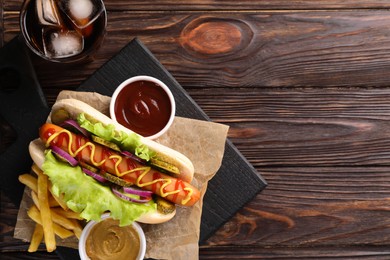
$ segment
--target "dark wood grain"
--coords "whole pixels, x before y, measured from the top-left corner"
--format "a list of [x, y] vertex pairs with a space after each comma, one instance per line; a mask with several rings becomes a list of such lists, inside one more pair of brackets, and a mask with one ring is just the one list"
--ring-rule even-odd
[[349, 248], [335, 246], [331, 247], [322, 247], [320, 250], [315, 248], [277, 248], [273, 247], [262, 248], [249, 246], [247, 247], [242, 247], [223, 246], [219, 247], [213, 247], [207, 248], [203, 246], [200, 250], [200, 259], [280, 259], [288, 260], [293, 259], [338, 259], [358, 259], [381, 260], [388, 260], [389, 256], [389, 251], [387, 246], [381, 247], [370, 246], [348, 247]]
[[19, 11], [13, 11], [11, 12], [3, 12], [2, 26], [2, 30], [3, 38], [2, 46], [6, 44], [5, 43], [9, 42], [16, 36], [20, 33], [19, 20]]
[[[390, 16], [388, 0], [293, 0], [217, 1], [199, 0], [179, 1], [169, 0], [145, 1], [105, 0], [109, 18], [107, 38], [95, 61], [78, 67], [47, 63], [35, 57], [33, 61], [45, 94], [51, 105], [61, 89], [74, 89], [114, 55], [134, 37], [138, 37], [188, 92], [213, 121], [230, 125], [229, 137], [244, 155], [267, 180], [269, 186], [221, 228], [200, 249], [200, 259], [390, 259], [390, 154], [389, 150], [390, 124]], [[56, 255], [40, 252], [33, 254], [25, 253], [27, 244], [12, 238], [17, 209], [2, 193], [0, 247], [1, 259], [57, 259]], [[22, 0], [0, 1], [0, 47], [19, 33], [19, 10]]]
[[[388, 78], [382, 74], [390, 69], [389, 47], [390, 37], [382, 32], [390, 21], [390, 17], [387, 11], [357, 11], [353, 12], [292, 12], [284, 13], [264, 12], [203, 15], [187, 13], [171, 16], [164, 14], [136, 14], [133, 19], [142, 18], [143, 24], [130, 21], [125, 22], [129, 27], [121, 25], [132, 15], [117, 16], [112, 14], [110, 23], [113, 28], [121, 28], [120, 33], [111, 28], [114, 37], [120, 39], [118, 34], [137, 35], [177, 79], [182, 84], [186, 86], [236, 87], [241, 86], [313, 86], [388, 85]], [[142, 27], [142, 32], [132, 26], [132, 23]], [[118, 40], [117, 44], [122, 45]]]
[[[114, 1], [104, 1], [107, 9], [121, 11], [125, 10], [132, 11], [137, 11], [162, 10], [169, 11], [194, 10], [199, 11], [240, 10], [266, 10], [275, 9], [279, 10], [314, 9], [350, 9], [355, 8], [364, 9], [368, 8], [385, 9], [390, 7], [389, 1], [385, 0], [309, 0], [249, 0], [235, 1], [231, 0], [221, 1], [199, 0], [191, 0], [183, 1], [167, 0], [145, 1], [139, 0], [131, 1], [112, 0]], [[4, 5], [5, 10], [18, 10], [23, 0], [11, 0], [9, 1], [4, 1], [5, 7]]]
[[0, 211], [1, 228], [0, 245], [1, 259], [42, 259], [43, 257], [48, 260], [53, 259], [58, 259], [58, 256], [54, 253], [49, 253], [45, 252], [44, 246], [40, 247], [40, 251], [35, 253], [27, 253], [27, 251], [29, 244], [17, 239], [13, 238], [14, 229], [17, 217], [18, 212], [18, 208], [16, 208], [11, 199], [5, 194], [1, 190]]
[[133, 1], [130, 5], [125, 2], [117, 0], [109, 3], [107, 3], [107, 8], [114, 10], [202, 10], [200, 11], [207, 10], [249, 10], [276, 9], [280, 10], [303, 9], [349, 9], [353, 6], [355, 8], [385, 8], [390, 6], [389, 2], [385, 0], [360, 0], [356, 1], [350, 0], [345, 1], [333, 0], [322, 0], [318, 1], [314, 0], [294, 0], [290, 1], [280, 0], [257, 0], [253, 1], [249, 0], [239, 1], [234, 1], [230, 0], [226, 1], [210, 1], [206, 0], [198, 1], [190, 0], [192, 1], [179, 2], [172, 0], [161, 0], [146, 4], [142, 1]]
[[212, 119], [230, 125], [229, 136], [234, 143], [255, 166], [296, 165], [329, 166], [360, 165], [389, 165], [390, 161], [389, 143], [390, 115], [390, 89], [331, 88], [327, 89], [262, 89], [258, 88], [220, 89], [206, 89], [201, 90], [195, 89], [188, 89], [190, 94]]
[[2, 47], [4, 43], [4, 23], [3, 25], [4, 21], [4, 0], [0, 0], [0, 47]]
[[334, 167], [298, 168], [283, 167], [259, 169], [270, 185], [212, 237], [208, 241], [208, 245], [238, 245], [242, 246], [255, 245], [263, 247], [271, 247], [277, 245], [281, 247], [344, 246], [352, 245], [357, 246], [371, 245], [382, 246], [390, 245], [390, 174], [387, 167]]
[[[323, 12], [310, 11], [306, 12], [265, 12], [202, 14], [184, 13], [123, 13], [109, 12], [108, 33], [104, 46], [97, 54], [96, 61], [81, 68], [70, 67], [63, 69], [60, 65], [47, 66], [47, 62], [37, 60], [35, 63], [43, 88], [55, 89], [70, 88], [76, 86], [95, 70], [108, 58], [112, 56], [136, 36], [147, 46], [184, 87], [237, 87], [244, 86], [267, 87], [308, 86], [318, 87], [329, 86], [385, 86], [389, 85], [390, 57], [390, 35], [382, 32], [387, 31], [390, 18], [388, 11], [357, 11]], [[18, 34], [18, 14], [5, 14], [5, 41]]]

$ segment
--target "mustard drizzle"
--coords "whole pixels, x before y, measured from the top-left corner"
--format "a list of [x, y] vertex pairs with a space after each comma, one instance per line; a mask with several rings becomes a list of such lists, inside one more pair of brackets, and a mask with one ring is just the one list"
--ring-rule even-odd
[[[72, 157], [76, 157], [81, 151], [87, 147], [91, 147], [91, 162], [96, 166], [100, 166], [104, 164], [108, 160], [118, 159], [117, 160], [114, 165], [115, 170], [115, 174], [119, 177], [138, 171], [143, 171], [138, 177], [136, 181], [136, 185], [142, 188], [142, 187], [155, 184], [159, 182], [163, 182], [160, 188], [160, 196], [163, 197], [176, 194], [180, 192], [180, 190], [176, 190], [169, 192], [164, 191], [165, 188], [172, 183], [172, 179], [166, 179], [162, 178], [156, 179], [150, 182], [140, 183], [144, 177], [152, 168], [147, 166], [141, 167], [122, 172], [119, 171], [119, 165], [123, 159], [123, 157], [118, 155], [111, 155], [107, 158], [99, 162], [95, 162], [95, 154], [96, 148], [95, 144], [89, 141], [79, 147], [74, 153], [71, 148], [73, 141], [73, 137], [71, 132], [66, 129], [62, 129], [62, 130], [53, 134], [47, 139], [46, 143], [46, 147], [48, 147], [52, 141], [62, 133], [67, 133], [69, 140], [67, 148], [68, 152]], [[186, 197], [182, 199], [181, 204], [184, 205], [188, 203], [191, 199], [193, 192], [193, 188], [186, 187], [182, 190], [187, 191]]]

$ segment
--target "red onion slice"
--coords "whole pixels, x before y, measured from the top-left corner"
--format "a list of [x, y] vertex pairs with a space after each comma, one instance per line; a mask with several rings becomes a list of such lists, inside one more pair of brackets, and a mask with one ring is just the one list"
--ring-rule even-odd
[[80, 126], [76, 121], [72, 119], [67, 119], [69, 120], [65, 120], [61, 125], [62, 127], [67, 129], [71, 131], [75, 131], [74, 130], [78, 133], [81, 134], [86, 137], [89, 138], [90, 136], [89, 132], [85, 129]]
[[118, 188], [119, 187], [112, 186], [114, 187], [111, 187], [112, 192], [119, 198], [125, 200], [129, 202], [141, 203], [145, 203], [151, 200], [152, 198], [151, 196], [147, 197], [142, 197], [139, 199], [132, 198], [127, 196], [121, 192]]
[[141, 197], [151, 197], [153, 193], [153, 192], [132, 187], [123, 187], [123, 190], [125, 193], [137, 195]]
[[69, 154], [63, 150], [59, 147], [55, 146], [51, 146], [49, 147], [56, 156], [61, 160], [68, 162], [73, 167], [78, 165], [78, 161]]
[[142, 159], [138, 157], [132, 153], [128, 151], [122, 151], [121, 154], [140, 163], [142, 164], [146, 164], [147, 162], [147, 161]]
[[82, 171], [86, 174], [90, 176], [99, 182], [103, 183], [107, 181], [104, 177], [99, 174], [93, 172], [85, 168], [82, 168]]

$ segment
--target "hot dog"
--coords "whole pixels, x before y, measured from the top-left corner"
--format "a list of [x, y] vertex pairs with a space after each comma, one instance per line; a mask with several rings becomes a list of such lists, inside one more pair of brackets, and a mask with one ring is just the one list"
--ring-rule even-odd
[[181, 180], [162, 173], [155, 169], [149, 166], [142, 165], [138, 162], [108, 148], [93, 142], [82, 136], [73, 133], [57, 125], [46, 123], [40, 129], [40, 137], [47, 147], [53, 145], [58, 147], [73, 156], [86, 163], [99, 168], [104, 171], [122, 178], [126, 181], [144, 189], [148, 190], [176, 204], [186, 206], [192, 206], [198, 201], [200, 196], [199, 191], [188, 183]]
[[[194, 174], [194, 167], [191, 161], [184, 155], [175, 150], [160, 144], [152, 140], [143, 137], [115, 122], [110, 118], [89, 105], [79, 100], [73, 99], [63, 99], [58, 101], [53, 105], [51, 115], [51, 122], [57, 124], [61, 124], [64, 119], [72, 119], [77, 120], [85, 127], [93, 128], [90, 123], [95, 125], [100, 124], [104, 126], [113, 126], [113, 135], [120, 136], [123, 134], [134, 136], [138, 138], [138, 143], [144, 148], [150, 151], [158, 161], [168, 165], [168, 168], [172, 168], [171, 174], [187, 182], [191, 182]], [[80, 122], [80, 115], [83, 115], [83, 122]], [[127, 150], [128, 146], [123, 148]], [[108, 140], [112, 142], [116, 140]], [[87, 123], [84, 121], [91, 121]]]
[[[175, 205], [187, 207], [195, 204], [200, 198], [200, 191], [189, 183], [193, 176], [193, 166], [189, 159], [180, 153], [155, 142], [144, 138], [116, 124], [112, 120], [88, 105], [78, 100], [69, 99], [57, 102], [53, 107], [51, 121], [58, 124], [48, 123], [42, 125], [39, 131], [40, 138], [30, 143], [29, 151], [33, 160], [49, 177], [58, 193], [63, 195], [70, 208], [81, 213], [86, 220], [95, 219], [104, 212], [109, 211], [113, 217], [119, 219], [122, 225], [128, 224], [135, 220], [140, 222], [153, 224], [160, 223], [170, 220], [176, 214]], [[76, 118], [81, 126], [77, 125], [76, 130], [80, 130], [83, 126], [87, 131], [87, 135], [82, 135], [69, 128], [69, 124], [65, 124], [65, 128], [57, 125]], [[130, 197], [123, 193], [126, 189], [135, 190], [136, 198]], [[62, 162], [63, 152], [69, 163], [71, 158], [77, 162], [73, 165]], [[108, 139], [109, 143], [94, 140], [95, 135]], [[84, 174], [89, 172], [83, 167], [91, 168], [94, 179]], [[101, 179], [108, 180], [110, 184], [96, 182]], [[112, 193], [107, 192], [111, 186]]]

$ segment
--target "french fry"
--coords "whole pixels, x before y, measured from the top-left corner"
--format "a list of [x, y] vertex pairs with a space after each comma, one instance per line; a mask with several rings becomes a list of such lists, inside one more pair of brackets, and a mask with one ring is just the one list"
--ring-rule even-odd
[[52, 210], [51, 209], [51, 213], [53, 218], [53, 222], [58, 224], [63, 227], [69, 230], [74, 230], [76, 227], [73, 221], [72, 220], [65, 217], [59, 214], [58, 214]]
[[80, 239], [81, 235], [83, 229], [79, 222], [75, 219], [72, 219], [72, 222], [74, 222], [75, 228], [73, 230], [74, 233], [77, 238]]
[[48, 195], [49, 199], [48, 197], [49, 203], [49, 205], [52, 209], [52, 207], [56, 207], [60, 206], [60, 205], [56, 199], [50, 194], [52, 193], [49, 193]]
[[[53, 223], [53, 228], [56, 235], [63, 239], [73, 236], [74, 234], [73, 232], [66, 229], [55, 223]], [[39, 224], [42, 224], [40, 212], [36, 206], [34, 204], [27, 212], [28, 216], [34, 221]]]
[[40, 209], [39, 200], [37, 194], [33, 191], [31, 191], [31, 197], [35, 206], [39, 209]]
[[37, 178], [33, 176], [30, 174], [23, 174], [18, 177], [18, 179], [19, 181], [30, 188], [32, 190], [35, 192], [39, 191], [38, 190]]
[[28, 249], [28, 252], [35, 252], [37, 251], [39, 246], [43, 239], [43, 229], [42, 225], [38, 224], [36, 224], [35, 227], [31, 240], [30, 245]]
[[34, 163], [31, 168], [34, 173], [38, 175], [43, 173], [43, 171]]
[[56, 247], [55, 235], [59, 236], [62, 240], [75, 235], [79, 239], [83, 228], [78, 220], [81, 220], [80, 214], [70, 210], [63, 199], [53, 194], [50, 181], [48, 180], [48, 176], [36, 165], [34, 163], [31, 169], [37, 176], [29, 174], [23, 174], [19, 176], [19, 181], [31, 189], [31, 197], [34, 203], [34, 204], [27, 212], [27, 214], [36, 224], [31, 240], [28, 251], [33, 252], [37, 251], [41, 242], [44, 241], [48, 252], [55, 251]]
[[[52, 187], [51, 189], [52, 184], [49, 182], [48, 181], [49, 189], [51, 196], [48, 197], [51, 198], [51, 197], [56, 200], [56, 204], [61, 206], [62, 208], [67, 209], [69, 209], [68, 208], [65, 202], [61, 198], [57, 196], [52, 192]], [[36, 176], [43, 175], [44, 175], [44, 172], [35, 164], [33, 164], [31, 168], [34, 173], [38, 175]], [[50, 202], [50, 205], [54, 205], [54, 202]]]
[[[77, 238], [80, 238], [82, 230], [83, 229], [77, 219], [72, 219], [67, 217], [66, 215], [70, 215], [72, 211], [66, 211], [61, 208], [52, 208], [51, 211], [54, 223], [56, 223], [61, 226], [69, 230], [73, 231]], [[78, 218], [80, 218], [78, 214], [78, 213], [73, 212], [73, 215], [78, 216]]]
[[48, 198], [48, 178], [46, 174], [40, 173], [38, 176], [38, 192], [37, 192], [39, 203], [41, 219], [44, 234], [44, 238], [46, 246], [48, 252], [53, 252], [56, 248], [55, 233], [54, 234], [53, 224]]
[[52, 196], [59, 206], [65, 210], [68, 210], [69, 209], [65, 201], [62, 199], [63, 195], [62, 194], [59, 196], [55, 196], [57, 195], [53, 194], [51, 189], [48, 191], [50, 191]]
[[63, 197], [62, 193], [60, 196], [55, 195], [52, 188], [52, 184], [50, 182], [49, 184], [49, 190], [52, 196], [57, 202], [64, 210], [68, 210], [68, 207], [62, 197]]
[[52, 208], [51, 210], [67, 218], [71, 219], [82, 220], [82, 217], [81, 219], [80, 214], [71, 210], [64, 210], [63, 208], [59, 207], [55, 208]]
[[[33, 191], [31, 191], [31, 197], [34, 203], [37, 207], [39, 209], [40, 209], [39, 202], [37, 194]], [[50, 208], [56, 207], [59, 206], [58, 202], [51, 196], [49, 196], [49, 204]]]
[[54, 223], [55, 224], [53, 224], [56, 235], [57, 235], [62, 239], [68, 238], [73, 236], [74, 234], [73, 232], [64, 228], [59, 225]]

